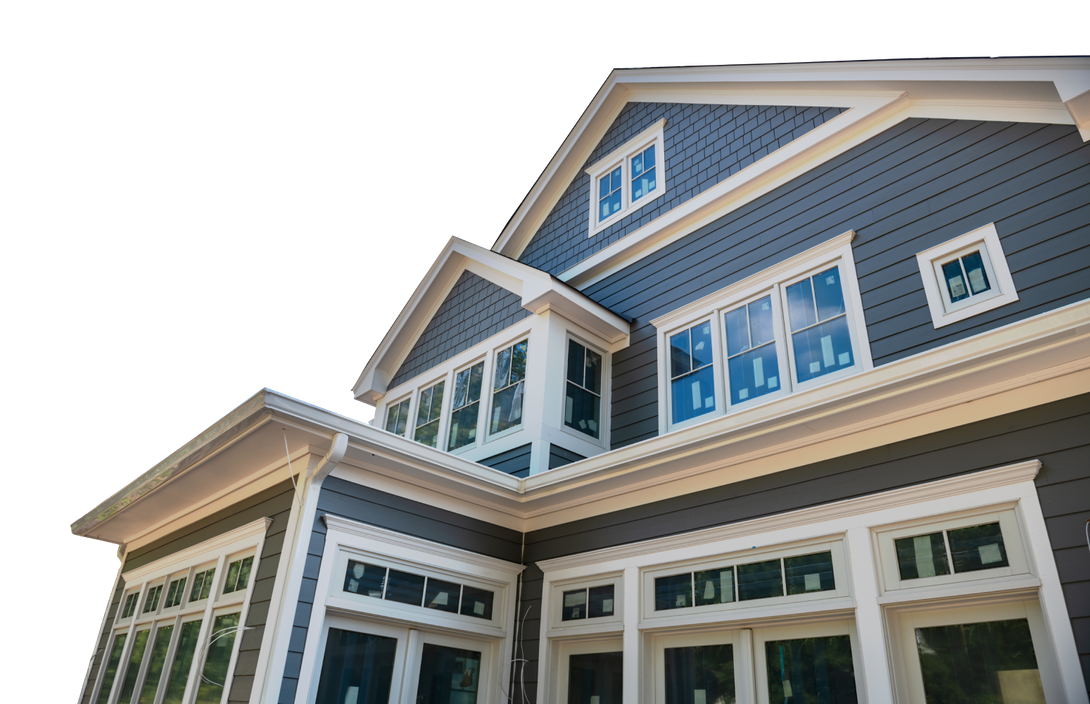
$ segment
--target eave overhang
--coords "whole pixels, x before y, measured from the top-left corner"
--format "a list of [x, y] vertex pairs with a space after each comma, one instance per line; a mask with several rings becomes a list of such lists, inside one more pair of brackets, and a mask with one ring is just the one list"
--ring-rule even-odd
[[617, 348], [625, 346], [629, 333], [629, 321], [592, 300], [573, 287], [542, 271], [497, 253], [457, 238], [451, 238], [400, 314], [368, 362], [353, 388], [354, 397], [375, 406], [386, 392], [391, 381], [422, 332], [457, 281], [462, 272], [468, 270], [520, 296], [523, 307], [537, 316], [551, 310], [581, 325]]

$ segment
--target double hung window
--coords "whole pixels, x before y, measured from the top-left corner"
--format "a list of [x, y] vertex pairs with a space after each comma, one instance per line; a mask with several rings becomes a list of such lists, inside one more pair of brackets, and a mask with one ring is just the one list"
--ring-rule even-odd
[[455, 376], [448, 449], [452, 451], [476, 442], [482, 385], [484, 363], [480, 362], [471, 367], [457, 372]]
[[434, 448], [438, 446], [439, 427], [442, 410], [443, 397], [445, 381], [440, 381], [421, 392], [419, 396], [416, 424], [414, 435], [416, 441]]
[[590, 205], [590, 231], [591, 235], [617, 222], [627, 214], [640, 208], [665, 193], [666, 183], [663, 170], [665, 141], [663, 135], [665, 122], [663, 118], [629, 141], [586, 169], [591, 184]]
[[390, 404], [387, 408], [387, 417], [385, 425], [385, 430], [404, 437], [407, 426], [411, 398], [406, 398], [398, 402]]
[[652, 321], [659, 331], [661, 373], [667, 380], [659, 396], [668, 413], [663, 414], [664, 431], [773, 399], [862, 370], [870, 363], [850, 246], [851, 232]]
[[574, 340], [568, 339], [568, 346], [564, 422], [565, 426], [596, 439], [600, 437], [600, 420], [602, 397], [602, 378], [603, 372], [602, 355]]
[[492, 411], [489, 433], [494, 435], [520, 425], [522, 421], [528, 341], [524, 340], [496, 352], [493, 380]]

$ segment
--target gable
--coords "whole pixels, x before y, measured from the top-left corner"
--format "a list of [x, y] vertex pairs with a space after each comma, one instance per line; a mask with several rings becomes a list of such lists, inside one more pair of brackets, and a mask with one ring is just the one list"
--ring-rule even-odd
[[438, 365], [530, 315], [530, 311], [522, 307], [521, 297], [510, 291], [466, 269], [426, 326], [391, 381], [390, 387], [395, 387], [421, 373]]
[[[553, 274], [563, 271], [628, 234], [842, 113], [846, 108], [828, 107], [685, 104], [653, 102], [630, 102], [621, 111], [520, 256], [520, 261]], [[666, 196], [626, 216], [603, 231], [589, 238], [590, 177], [584, 169], [615, 151], [628, 140], [661, 119], [665, 119], [665, 176], [669, 184]]]

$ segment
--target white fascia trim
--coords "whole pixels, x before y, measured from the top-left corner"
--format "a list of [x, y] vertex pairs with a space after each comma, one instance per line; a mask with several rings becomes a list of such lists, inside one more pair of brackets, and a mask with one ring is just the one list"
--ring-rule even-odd
[[356, 398], [373, 406], [378, 404], [388, 390], [390, 381], [435, 313], [457, 281], [463, 271], [468, 270], [521, 297], [523, 307], [537, 315], [552, 308], [590, 329], [612, 343], [625, 344], [629, 334], [628, 321], [590, 299], [575, 289], [544, 272], [477, 245], [452, 237], [399, 315], [362, 372], [352, 390]]
[[1010, 485], [1033, 480], [1042, 466], [1040, 460], [1029, 460], [997, 468], [858, 498], [718, 527], [549, 560], [537, 561], [538, 566], [547, 574], [588, 566], [598, 566], [639, 556], [719, 542], [733, 538], [760, 534], [840, 519], [847, 517]]
[[273, 518], [261, 518], [190, 547], [184, 549], [122, 574], [126, 584], [149, 581], [177, 570], [179, 564], [194, 562], [205, 555], [229, 553], [255, 546], [266, 532]]
[[450, 546], [442, 545], [420, 538], [328, 514], [322, 514], [322, 519], [329, 530], [367, 541], [367, 550], [397, 558], [404, 558], [408, 552], [413, 560], [425, 564], [451, 569], [463, 569], [467, 563], [483, 571], [477, 575], [507, 581], [524, 571], [525, 566]]

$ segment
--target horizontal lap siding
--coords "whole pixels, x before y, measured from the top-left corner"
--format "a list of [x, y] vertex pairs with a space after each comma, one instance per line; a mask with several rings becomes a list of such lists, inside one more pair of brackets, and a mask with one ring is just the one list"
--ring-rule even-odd
[[[294, 491], [290, 483], [286, 481], [166, 537], [134, 551], [126, 556], [124, 571], [128, 571], [163, 558], [261, 518], [272, 518], [273, 522], [267, 531], [259, 565], [249, 597], [249, 610], [239, 649], [228, 702], [249, 702], [258, 655], [268, 613], [272, 589], [274, 583]], [[89, 701], [91, 686], [97, 676], [101, 661], [125, 585], [119, 580], [108, 608], [108, 617], [97, 648], [89, 682], [85, 689], [84, 702]]]
[[515, 563], [521, 563], [522, 533], [334, 477], [329, 477], [323, 482], [311, 535], [279, 698], [280, 704], [289, 704], [295, 700], [297, 684], [325, 545], [327, 529], [321, 516], [329, 514]]
[[[632, 102], [624, 107], [518, 259], [554, 275], [563, 271], [643, 226], [843, 112], [844, 108], [678, 104]], [[589, 238], [590, 177], [583, 170], [609, 155], [663, 117], [667, 120], [664, 130], [666, 179], [666, 194]]]
[[520, 477], [528, 477], [531, 464], [532, 450], [532, 444], [527, 444], [479, 461], [479, 463], [505, 473]]
[[549, 449], [550, 454], [549, 458], [548, 469], [554, 469], [585, 458], [584, 456], [566, 449], [556, 444], [550, 444]]
[[[617, 448], [658, 435], [657, 332], [648, 321], [752, 275], [853, 228], [857, 233], [853, 248], [872, 355], [879, 366], [1077, 301], [1090, 296], [1090, 149], [1071, 126], [914, 119], [905, 122], [584, 290], [593, 300], [633, 319], [631, 346], [613, 355], [612, 446]], [[1021, 300], [937, 330], [932, 325], [915, 256], [919, 252], [994, 221]]]
[[[1090, 426], [1090, 395], [1084, 395], [1008, 415], [712, 489], [528, 533], [526, 537], [526, 580], [542, 579], [532, 564], [538, 561], [739, 522], [1010, 464], [1023, 460], [1038, 459], [1043, 463], [1036, 484], [1084, 668], [1090, 660], [1090, 574], [1083, 531], [1090, 486], [1090, 441], [1085, 430]], [[532, 613], [540, 613], [541, 585], [534, 590], [527, 588], [523, 606], [532, 605]]]

